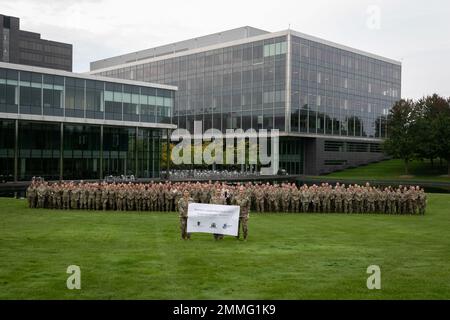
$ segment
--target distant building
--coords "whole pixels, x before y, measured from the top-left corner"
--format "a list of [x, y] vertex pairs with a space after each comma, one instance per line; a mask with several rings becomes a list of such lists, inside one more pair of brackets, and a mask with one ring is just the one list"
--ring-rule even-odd
[[286, 30], [273, 33], [247, 26], [140, 51], [92, 62], [90, 66], [91, 73], [110, 77], [168, 84], [178, 86], [172, 121], [176, 126], [193, 131], [194, 121], [203, 121], [204, 130], [214, 128], [224, 131], [228, 129], [279, 129], [281, 134], [280, 145], [280, 167], [292, 174], [319, 174], [384, 159], [379, 143], [386, 137], [386, 121], [389, 110], [401, 96], [401, 63], [393, 60], [291, 30]]
[[70, 44], [42, 39], [39, 33], [20, 30], [20, 18], [0, 15], [0, 61], [3, 62], [27, 65], [63, 70], [68, 71], [72, 71], [72, 45]]

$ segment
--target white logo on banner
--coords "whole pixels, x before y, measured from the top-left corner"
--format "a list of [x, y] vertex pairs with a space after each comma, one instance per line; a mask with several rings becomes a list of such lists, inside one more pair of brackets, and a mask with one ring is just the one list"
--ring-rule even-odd
[[239, 206], [193, 203], [189, 203], [188, 209], [187, 232], [192, 233], [196, 232], [218, 234], [237, 236], [238, 234], [238, 227], [240, 210]]

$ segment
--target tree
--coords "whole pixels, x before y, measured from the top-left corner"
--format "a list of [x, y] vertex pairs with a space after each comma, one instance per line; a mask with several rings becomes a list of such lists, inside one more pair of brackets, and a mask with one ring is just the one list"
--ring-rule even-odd
[[434, 140], [437, 147], [437, 154], [440, 159], [445, 159], [447, 163], [447, 172], [450, 177], [450, 98], [446, 100], [440, 96], [438, 102], [433, 109], [432, 127]]
[[430, 160], [433, 166], [433, 160], [439, 157], [438, 151], [440, 147], [437, 137], [440, 118], [449, 112], [449, 108], [448, 101], [444, 98], [434, 93], [433, 95], [425, 97], [417, 101], [414, 105], [413, 112], [414, 124], [414, 128], [411, 133], [414, 137], [415, 143], [415, 149], [418, 156], [423, 159], [425, 158]]
[[396, 102], [390, 111], [387, 122], [388, 128], [388, 136], [383, 145], [384, 150], [393, 157], [403, 159], [405, 167], [405, 175], [409, 173], [408, 168], [408, 164], [414, 157], [415, 145], [411, 130], [414, 124], [413, 111], [414, 104], [412, 100], [405, 100], [403, 99]]

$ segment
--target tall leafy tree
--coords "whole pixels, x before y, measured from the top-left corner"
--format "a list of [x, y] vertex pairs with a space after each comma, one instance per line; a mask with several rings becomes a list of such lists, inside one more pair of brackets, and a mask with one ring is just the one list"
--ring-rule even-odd
[[430, 159], [433, 165], [433, 159], [440, 157], [439, 153], [440, 145], [437, 138], [439, 124], [442, 116], [448, 114], [448, 101], [444, 98], [434, 93], [433, 95], [425, 97], [417, 101], [414, 105], [413, 115], [414, 121], [414, 128], [411, 133], [414, 137], [415, 143], [415, 149], [419, 158], [423, 158]]
[[436, 113], [432, 121], [432, 125], [434, 134], [433, 137], [437, 146], [437, 154], [440, 159], [445, 159], [447, 163], [447, 172], [450, 177], [450, 98], [446, 100], [441, 98], [438, 105], [435, 108]]
[[409, 173], [408, 167], [409, 163], [414, 157], [415, 145], [412, 133], [414, 121], [414, 104], [412, 100], [406, 100], [402, 99], [402, 100], [397, 101], [390, 111], [388, 118], [388, 136], [383, 145], [384, 149], [387, 153], [395, 158], [404, 159], [405, 174]]

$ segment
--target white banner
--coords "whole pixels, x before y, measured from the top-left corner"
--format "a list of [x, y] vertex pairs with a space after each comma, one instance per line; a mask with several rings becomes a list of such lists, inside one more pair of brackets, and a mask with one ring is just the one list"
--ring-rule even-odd
[[239, 206], [193, 203], [189, 203], [188, 209], [187, 232], [190, 233], [197, 232], [228, 235], [237, 236], [238, 234], [238, 227], [240, 210]]

